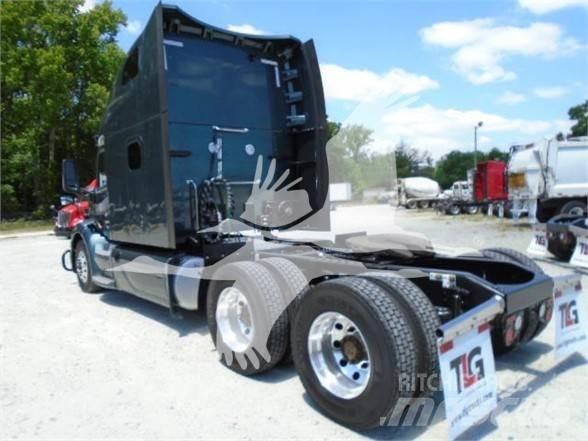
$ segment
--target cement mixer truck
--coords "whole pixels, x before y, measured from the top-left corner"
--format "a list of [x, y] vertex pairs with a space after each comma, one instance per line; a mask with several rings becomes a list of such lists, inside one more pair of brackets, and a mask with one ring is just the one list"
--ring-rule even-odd
[[398, 205], [403, 206], [408, 209], [423, 208], [428, 208], [436, 203], [441, 192], [440, 185], [435, 181], [426, 177], [409, 177], [407, 178], [399, 179], [397, 184], [398, 200]]

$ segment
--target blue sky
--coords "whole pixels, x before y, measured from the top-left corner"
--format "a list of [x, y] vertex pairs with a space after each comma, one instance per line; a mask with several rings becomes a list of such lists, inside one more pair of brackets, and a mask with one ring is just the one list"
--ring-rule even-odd
[[[364, 123], [375, 130], [374, 150], [387, 150], [401, 139], [418, 148], [430, 151], [436, 159], [453, 148], [472, 149], [473, 127], [480, 119], [485, 123], [478, 133], [482, 150], [495, 146], [504, 149], [514, 143], [529, 142], [567, 129], [567, 108], [588, 99], [588, 0], [568, 0], [438, 1], [434, 0], [400, 1], [233, 1], [177, 0], [176, 4], [197, 18], [217, 26], [274, 34], [290, 34], [302, 39], [314, 38], [317, 49], [326, 93], [329, 118], [336, 121]], [[153, 0], [114, 0], [114, 4], [128, 14], [128, 26], [120, 32], [120, 45], [127, 50], [139, 33], [157, 2]], [[87, 0], [87, 8], [96, 1]]]

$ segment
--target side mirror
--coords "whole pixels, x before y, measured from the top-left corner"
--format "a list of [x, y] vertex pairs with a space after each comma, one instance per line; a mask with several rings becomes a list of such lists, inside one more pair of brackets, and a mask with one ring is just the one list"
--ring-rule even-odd
[[62, 162], [62, 188], [64, 192], [76, 194], [80, 191], [79, 176], [76, 164], [74, 160], [70, 159], [64, 159]]

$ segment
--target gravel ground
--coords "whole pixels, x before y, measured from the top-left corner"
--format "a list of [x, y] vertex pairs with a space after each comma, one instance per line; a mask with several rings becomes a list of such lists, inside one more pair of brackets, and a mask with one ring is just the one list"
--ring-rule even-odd
[[[97, 294], [84, 294], [79, 289], [74, 275], [62, 270], [58, 260], [68, 241], [49, 236], [30, 236], [20, 238], [0, 239], [1, 333], [0, 425], [2, 439], [185, 439], [204, 438], [241, 439], [280, 438], [313, 439], [446, 439], [446, 426], [442, 420], [424, 428], [381, 428], [365, 433], [353, 432], [330, 421], [318, 412], [306, 395], [293, 367], [279, 367], [268, 373], [252, 378], [241, 377], [222, 367], [218, 362], [203, 312], [189, 313], [181, 320], [171, 319], [166, 309], [123, 293], [108, 291]], [[551, 353], [554, 331], [552, 324], [539, 338], [515, 353], [497, 360], [500, 400], [508, 406], [496, 416], [497, 427], [487, 422], [469, 432], [464, 438], [505, 439], [588, 439], [588, 371], [583, 357], [577, 354], [558, 364]], [[452, 218], [427, 212], [408, 212], [383, 206], [341, 207], [333, 215], [334, 229], [339, 232], [365, 230], [374, 233], [403, 228], [428, 235], [441, 250], [447, 247], [480, 248], [491, 246], [508, 246], [524, 252], [532, 235], [528, 226], [512, 226], [510, 222], [476, 216]], [[551, 275], [563, 274], [571, 271], [549, 263], [540, 263]]]

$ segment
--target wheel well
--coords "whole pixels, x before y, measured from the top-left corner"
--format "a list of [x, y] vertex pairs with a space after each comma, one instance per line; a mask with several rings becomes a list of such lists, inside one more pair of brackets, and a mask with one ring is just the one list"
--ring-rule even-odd
[[83, 240], [81, 234], [77, 233], [72, 237], [71, 242], [71, 246], [72, 260], [75, 259], [75, 252], [77, 245], [79, 242], [79, 241]]
[[573, 197], [567, 198], [557, 198], [541, 200], [539, 202], [539, 206], [542, 208], [553, 209], [558, 210], [562, 208], [566, 203], [573, 202], [578, 202], [586, 204], [586, 199], [579, 197]]
[[79, 234], [74, 234], [71, 239], [70, 258], [72, 271], [76, 272], [75, 266], [76, 256], [76, 252], [77, 244], [81, 241], [79, 240], [83, 240], [82, 236], [78, 233]]

